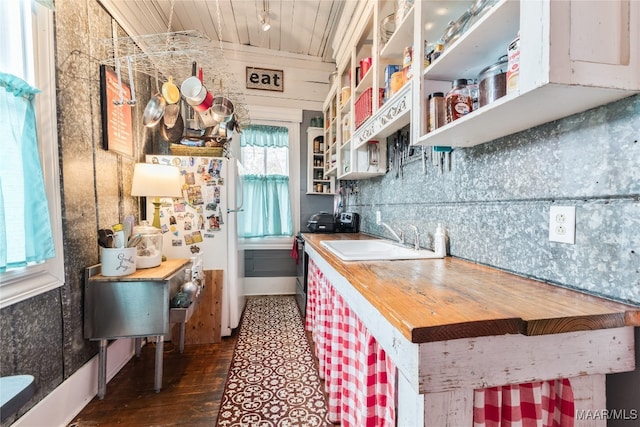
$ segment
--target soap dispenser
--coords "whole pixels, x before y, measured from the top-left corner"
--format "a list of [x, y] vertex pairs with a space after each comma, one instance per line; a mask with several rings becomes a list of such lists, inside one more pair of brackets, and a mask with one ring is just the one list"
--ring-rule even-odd
[[446, 248], [446, 237], [441, 223], [438, 223], [436, 231], [434, 235], [434, 252], [436, 256], [441, 257], [445, 257], [447, 253]]

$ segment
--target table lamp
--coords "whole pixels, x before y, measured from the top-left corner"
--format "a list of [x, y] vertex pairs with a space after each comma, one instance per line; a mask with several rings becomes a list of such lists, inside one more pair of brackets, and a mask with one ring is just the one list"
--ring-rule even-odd
[[152, 226], [161, 229], [159, 209], [161, 204], [160, 197], [182, 197], [182, 190], [180, 180], [180, 170], [177, 166], [146, 163], [135, 163], [131, 193], [132, 196], [136, 196], [153, 197], [154, 215]]

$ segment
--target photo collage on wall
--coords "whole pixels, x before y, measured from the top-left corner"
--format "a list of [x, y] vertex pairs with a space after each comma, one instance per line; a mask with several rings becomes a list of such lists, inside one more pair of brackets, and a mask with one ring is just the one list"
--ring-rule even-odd
[[[221, 195], [224, 185], [223, 170], [223, 161], [215, 158], [197, 157], [163, 157], [158, 160], [159, 163], [172, 164], [180, 168], [182, 180], [182, 198], [164, 199], [160, 211], [162, 233], [171, 233], [172, 246], [187, 246], [196, 245], [206, 239], [213, 239], [224, 223], [222, 214]], [[197, 246], [191, 247], [192, 252], [198, 252]]]

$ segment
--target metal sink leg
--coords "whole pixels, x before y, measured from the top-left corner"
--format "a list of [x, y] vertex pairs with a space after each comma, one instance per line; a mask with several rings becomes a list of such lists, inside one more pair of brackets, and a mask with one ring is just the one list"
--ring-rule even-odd
[[99, 356], [98, 379], [98, 390], [97, 395], [100, 400], [104, 398], [106, 391], [106, 378], [107, 356], [107, 349], [108, 339], [101, 339], [99, 342]]
[[163, 358], [164, 336], [159, 334], [156, 338], [155, 368], [155, 373], [154, 388], [156, 393], [160, 392], [162, 386], [163, 364]]

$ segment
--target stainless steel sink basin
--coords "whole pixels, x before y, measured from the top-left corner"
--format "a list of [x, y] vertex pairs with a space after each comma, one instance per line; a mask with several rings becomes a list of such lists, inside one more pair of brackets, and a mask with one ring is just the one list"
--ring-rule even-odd
[[389, 241], [378, 239], [369, 239], [365, 240], [329, 240], [321, 241], [320, 243], [339, 258], [344, 261], [386, 260], [420, 259], [441, 258], [432, 251], [425, 249], [415, 250], [412, 248], [400, 246]]

